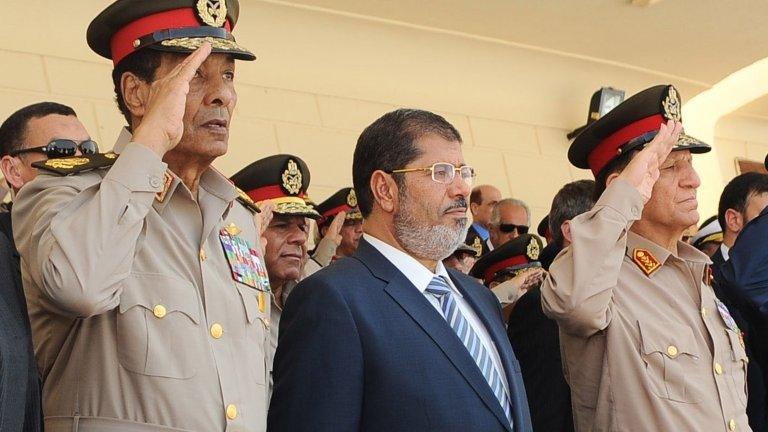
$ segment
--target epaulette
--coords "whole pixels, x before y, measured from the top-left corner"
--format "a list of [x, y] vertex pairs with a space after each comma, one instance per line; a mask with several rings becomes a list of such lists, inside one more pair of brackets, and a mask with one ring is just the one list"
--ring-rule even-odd
[[34, 162], [31, 166], [55, 173], [64, 176], [86, 171], [107, 167], [113, 164], [119, 155], [113, 152], [101, 153], [77, 156], [75, 157], [53, 158], [42, 161]]
[[260, 213], [261, 211], [254, 201], [242, 190], [239, 188], [235, 187], [239, 195], [240, 196], [236, 199], [240, 202], [247, 208], [252, 211], [256, 213]]

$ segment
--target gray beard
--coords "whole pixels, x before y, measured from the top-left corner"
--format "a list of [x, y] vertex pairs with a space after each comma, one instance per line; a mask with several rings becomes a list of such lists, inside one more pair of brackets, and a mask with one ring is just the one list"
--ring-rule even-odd
[[452, 227], [443, 225], [425, 226], [415, 219], [412, 209], [413, 204], [406, 198], [401, 198], [402, 206], [394, 216], [394, 235], [403, 248], [412, 255], [419, 258], [440, 261], [452, 254], [466, 237], [468, 229], [468, 218], [464, 217], [456, 220], [456, 225]]

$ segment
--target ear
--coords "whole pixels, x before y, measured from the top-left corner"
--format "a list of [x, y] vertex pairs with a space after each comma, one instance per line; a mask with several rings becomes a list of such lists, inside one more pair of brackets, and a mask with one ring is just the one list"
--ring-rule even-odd
[[470, 211], [473, 216], [476, 213], [477, 209], [480, 205], [476, 203], [471, 203], [470, 201]]
[[393, 213], [397, 207], [398, 203], [398, 188], [396, 183], [390, 175], [380, 170], [376, 170], [372, 175], [370, 183], [371, 188], [375, 202], [387, 213]]
[[150, 83], [147, 83], [131, 72], [126, 72], [122, 74], [120, 81], [121, 94], [128, 109], [133, 117], [142, 118], [146, 113], [149, 96]]
[[738, 233], [742, 230], [745, 224], [744, 219], [740, 212], [739, 212], [734, 209], [727, 209], [725, 213], [725, 221], [726, 225], [725, 229], [731, 232]]
[[606, 188], [610, 186], [615, 179], [619, 177], [620, 173], [616, 172], [609, 174], [607, 178], [606, 179]]
[[570, 227], [570, 220], [567, 220], [562, 223], [560, 227], [563, 237], [568, 243], [572, 243], [572, 239]]
[[2, 172], [4, 177], [14, 190], [20, 189], [24, 184], [24, 182], [21, 170], [23, 162], [19, 159], [6, 154], [0, 160], [0, 169]]

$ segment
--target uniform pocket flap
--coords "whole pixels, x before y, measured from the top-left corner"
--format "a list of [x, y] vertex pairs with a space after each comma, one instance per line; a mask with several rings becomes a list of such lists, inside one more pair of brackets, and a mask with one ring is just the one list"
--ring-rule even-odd
[[696, 358], [699, 357], [692, 329], [686, 326], [674, 323], [655, 321], [637, 321], [642, 342], [641, 347], [644, 354], [649, 354], [657, 352], [662, 354], [670, 358], [675, 358], [682, 354], [690, 355]]
[[733, 360], [749, 361], [745, 350], [744, 340], [740, 332], [737, 332], [729, 329], [725, 329], [727, 334], [732, 348], [733, 356], [734, 356]]
[[197, 325], [200, 319], [198, 295], [193, 285], [179, 278], [157, 274], [131, 274], [123, 283], [123, 287], [120, 297], [119, 311], [121, 314], [134, 307], [139, 306], [153, 312], [159, 318], [163, 318], [166, 314], [181, 312]]

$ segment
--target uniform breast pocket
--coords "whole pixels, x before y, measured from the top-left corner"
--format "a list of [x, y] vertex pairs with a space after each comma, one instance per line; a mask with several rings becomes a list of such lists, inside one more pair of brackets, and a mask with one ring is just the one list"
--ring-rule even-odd
[[701, 367], [702, 359], [695, 343], [695, 339], [691, 328], [675, 323], [651, 321], [638, 321], [641, 341], [641, 355], [645, 365], [646, 373], [651, 389], [657, 396], [674, 401], [688, 403], [697, 403], [701, 401], [703, 396], [696, 386], [696, 373]]
[[246, 285], [237, 283], [237, 288], [243, 304], [246, 321], [245, 327], [240, 341], [241, 347], [240, 352], [246, 353], [254, 380], [260, 384], [264, 384], [271, 369], [271, 360], [272, 356], [271, 349], [270, 330], [271, 324], [269, 319], [270, 307], [270, 293], [257, 290]]
[[132, 372], [145, 375], [181, 379], [192, 378], [196, 373], [196, 365], [201, 357], [205, 355], [204, 344], [200, 342], [200, 308], [197, 291], [189, 282], [172, 277], [154, 274], [132, 274], [123, 284], [117, 319], [117, 345], [120, 362], [123, 367]]
[[726, 328], [726, 332], [730, 343], [724, 357], [729, 358], [730, 368], [728, 372], [733, 383], [735, 391], [743, 405], [746, 407], [747, 401], [747, 387], [746, 378], [748, 362], [748, 358], [745, 349], [743, 339], [740, 333]]

